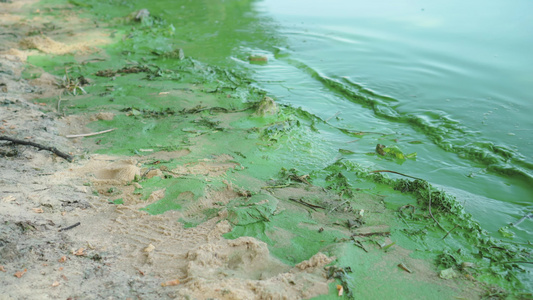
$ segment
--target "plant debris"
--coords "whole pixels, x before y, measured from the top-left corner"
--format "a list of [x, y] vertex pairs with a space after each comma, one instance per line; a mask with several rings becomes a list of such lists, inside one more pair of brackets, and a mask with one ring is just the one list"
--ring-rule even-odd
[[343, 267], [331, 266], [327, 268], [327, 278], [330, 279], [337, 279], [341, 282], [341, 286], [346, 293], [347, 298], [352, 298], [353, 294], [353, 292], [351, 288], [350, 287], [350, 282], [351, 278], [348, 274], [348, 273], [352, 273], [352, 271], [351, 267]]
[[14, 275], [15, 277], [20, 278], [27, 272], [27, 269], [22, 270], [24, 271], [17, 271]]

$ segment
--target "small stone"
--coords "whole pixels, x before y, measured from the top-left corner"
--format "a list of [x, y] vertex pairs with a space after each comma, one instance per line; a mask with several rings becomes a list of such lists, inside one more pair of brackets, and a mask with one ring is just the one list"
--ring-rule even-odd
[[452, 279], [456, 277], [457, 277], [457, 273], [452, 269], [454, 268], [447, 268], [449, 269], [442, 270], [439, 275], [440, 278], [445, 279]]
[[135, 16], [135, 20], [140, 21], [144, 20], [145, 18], [149, 17], [150, 13], [147, 9], [142, 9], [138, 11], [137, 11]]
[[150, 252], [154, 250], [155, 248], [155, 246], [151, 244], [149, 244], [144, 250], [144, 252]]
[[251, 62], [255, 62], [264, 63], [268, 62], [268, 57], [265, 55], [250, 55], [249, 57], [249, 61]]
[[265, 96], [259, 103], [258, 107], [255, 113], [256, 115], [260, 116], [264, 116], [270, 114], [270, 115], [275, 114], [279, 111], [278, 107], [276, 103], [271, 97]]

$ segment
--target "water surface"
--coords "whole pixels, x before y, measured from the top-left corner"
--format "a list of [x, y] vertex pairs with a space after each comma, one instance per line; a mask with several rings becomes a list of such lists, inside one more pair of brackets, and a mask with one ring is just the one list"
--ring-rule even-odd
[[[391, 1], [292, 1], [264, 0], [256, 3], [256, 8], [266, 20], [271, 18], [284, 42], [271, 48], [240, 48], [241, 52], [253, 51], [269, 55], [271, 59], [267, 66], [255, 66], [257, 80], [283, 102], [302, 107], [339, 128], [390, 134], [382, 137], [382, 144], [399, 146], [405, 153], [418, 152], [416, 161], [407, 161], [401, 165], [363, 154], [373, 150], [376, 141], [367, 134], [354, 143], [354, 138], [332, 130], [328, 137], [337, 147], [357, 152], [349, 158], [367, 164], [372, 168], [385, 168], [425, 178], [455, 196], [486, 229], [496, 235], [499, 228], [515, 221], [533, 210], [533, 172], [532, 121], [533, 66], [533, 38], [528, 33], [533, 31], [533, 21], [526, 15], [533, 7], [530, 1], [459, 2]], [[533, 233], [533, 220], [528, 220], [513, 229], [521, 243], [527, 241]]]
[[[347, 158], [373, 169], [388, 169], [426, 179], [456, 197], [490, 233], [499, 238], [498, 230], [533, 211], [533, 127], [531, 98], [533, 94], [533, 36], [533, 20], [526, 15], [533, 9], [533, 2], [521, 0], [511, 2], [453, 1], [371, 1], [336, 0], [330, 1], [302, 1], [259, 0], [219, 2], [205, 1], [134, 1], [125, 4], [136, 10], [145, 6], [155, 15], [161, 16], [176, 27], [187, 28], [188, 35], [176, 36], [174, 45], [161, 45], [170, 49], [185, 43], [185, 54], [212, 64], [252, 69], [258, 86], [267, 90], [280, 102], [302, 108], [329, 122], [331, 129], [322, 131], [321, 150], [311, 168], [324, 166], [339, 158], [338, 148], [355, 152]], [[407, 160], [401, 164], [368, 154], [374, 152], [377, 140], [381, 144], [398, 147], [405, 153], [417, 153], [416, 160]], [[510, 230], [516, 234], [514, 241], [524, 243], [533, 235], [533, 219], [528, 219]], [[253, 53], [267, 55], [270, 61], [265, 65], [251, 65], [245, 57]], [[371, 132], [364, 135], [354, 135], [350, 132]]]

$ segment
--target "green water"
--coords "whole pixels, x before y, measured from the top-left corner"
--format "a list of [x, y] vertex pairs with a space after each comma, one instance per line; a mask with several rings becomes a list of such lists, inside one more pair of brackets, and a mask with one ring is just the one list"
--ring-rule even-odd
[[[321, 129], [321, 147], [330, 150], [318, 153], [314, 165], [325, 166], [339, 157], [338, 148], [354, 152], [346, 158], [374, 169], [388, 169], [426, 179], [456, 197], [485, 229], [500, 239], [499, 229], [533, 212], [533, 179], [532, 114], [533, 76], [531, 72], [533, 39], [528, 33], [533, 30], [533, 23], [526, 13], [533, 8], [530, 1], [492, 2], [472, 1], [468, 3], [444, 1], [439, 3], [374, 1], [370, 4], [364, 1], [285, 1], [267, 0], [251, 2], [244, 1], [220, 2], [181, 2], [177, 5], [170, 1], [144, 2], [131, 2], [131, 8], [148, 7], [153, 14], [162, 16], [189, 34], [176, 37], [176, 46], [182, 40], [191, 41], [185, 49], [186, 53], [203, 61], [219, 65], [252, 69], [258, 85], [276, 96], [279, 102], [302, 108], [332, 125]], [[388, 146], [396, 146], [406, 153], [417, 152], [416, 160], [407, 160], [403, 164], [368, 155], [376, 146], [375, 137]], [[533, 233], [533, 217], [509, 229], [515, 234], [514, 241], [527, 244]], [[250, 53], [269, 56], [269, 62], [264, 65], [249, 64], [246, 58]], [[360, 135], [347, 134], [346, 130], [379, 133]]]
[[[196, 147], [190, 156], [169, 163], [171, 167], [211, 155], [211, 147], [221, 153], [230, 153], [246, 169], [227, 175], [232, 181], [246, 187], [243, 174], [267, 181], [283, 166], [299, 168], [302, 172], [315, 172], [317, 183], [330, 187], [334, 184], [325, 179], [341, 157], [347, 162], [343, 167], [353, 187], [389, 195], [391, 208], [412, 202], [385, 190], [356, 177], [357, 169], [348, 163], [354, 162], [370, 170], [387, 169], [426, 179], [434, 186], [457, 198], [483, 227], [496, 238], [526, 244], [531, 238], [533, 219], [526, 219], [516, 227], [509, 227], [505, 238], [497, 230], [532, 212], [530, 125], [531, 106], [526, 104], [529, 92], [527, 38], [514, 30], [517, 16], [497, 5], [490, 6], [473, 26], [459, 25], [477, 6], [466, 7], [458, 14], [451, 3], [449, 8], [409, 5], [389, 7], [379, 3], [363, 6], [353, 1], [337, 1], [311, 5], [301, 2], [281, 3], [268, 0], [223, 2], [205, 1], [92, 1], [101, 23], [110, 22], [117, 27], [115, 44], [105, 47], [109, 54], [120, 59], [83, 66], [79, 73], [92, 74], [104, 68], [121, 69], [126, 61], [154, 62], [161, 71], [161, 78], [147, 78], [146, 73], [117, 77], [116, 81], [98, 77], [87, 90], [90, 94], [103, 96], [80, 98], [68, 109], [70, 113], [129, 107], [131, 114], [121, 114], [112, 121], [104, 121], [91, 125], [98, 130], [125, 125], [137, 134], [110, 133], [100, 139], [106, 153], [133, 155], [140, 149], [176, 150], [194, 147], [195, 138], [201, 136], [208, 147]], [[302, 110], [286, 108], [277, 118], [246, 118], [232, 121], [231, 126], [243, 134], [199, 126], [198, 121], [217, 121], [220, 116], [206, 112], [193, 117], [175, 112], [192, 108], [197, 104], [241, 109], [261, 98], [237, 87], [247, 82], [221, 69], [212, 69], [193, 60], [164, 59], [164, 54], [181, 47], [187, 56], [213, 65], [250, 72], [256, 81], [250, 84], [267, 90], [278, 102], [298, 107]], [[202, 184], [197, 178], [167, 179], [143, 181], [147, 193], [163, 185], [174, 187], [164, 199], [146, 208], [153, 213], [182, 208], [190, 198], [179, 198], [182, 193], [191, 191], [195, 200], [202, 195]], [[475, 239], [461, 233], [442, 241], [442, 234], [433, 232], [422, 245], [429, 258], [434, 258], [433, 248], [457, 247]], [[146, 7], [156, 18], [135, 31], [121, 21], [126, 14]], [[76, 65], [67, 58], [30, 58], [31, 62], [61, 72], [66, 64]], [[376, 142], [414, 156], [410, 159], [387, 159], [375, 153]], [[291, 219], [303, 221], [304, 215], [277, 216], [277, 227], [291, 230]], [[225, 92], [210, 96], [198, 91], [184, 92], [191, 88], [190, 82]], [[173, 107], [174, 112], [159, 118], [144, 117], [140, 123], [137, 115]], [[496, 13], [509, 19], [505, 28], [495, 32], [491, 21]], [[267, 64], [250, 64], [247, 59], [251, 53], [269, 56]], [[251, 131], [281, 120], [284, 125], [265, 129], [262, 143], [255, 142], [261, 134]], [[228, 238], [258, 232], [257, 228], [237, 227]], [[296, 263], [318, 251], [318, 247], [300, 252], [302, 256], [286, 262]], [[161, 91], [171, 91], [172, 98], [153, 98]], [[294, 240], [293, 248], [306, 248], [306, 240]], [[290, 249], [273, 248], [271, 252], [281, 257]], [[453, 216], [441, 221], [447, 228], [453, 228]], [[487, 54], [487, 48], [506, 58], [498, 60]], [[413, 223], [411, 230], [425, 230], [426, 225]], [[198, 70], [201, 76], [187, 74], [190, 69]], [[504, 36], [506, 43], [490, 42]], [[524, 20], [523, 31], [532, 27]], [[470, 250], [488, 249], [480, 245]], [[269, 236], [258, 236], [268, 242]], [[517, 13], [527, 11], [515, 7]], [[182, 190], [181, 184], [192, 187]]]
[[[359, 162], [364, 161], [371, 169], [388, 169], [424, 178], [457, 198], [483, 227], [497, 237], [503, 237], [497, 230], [533, 212], [533, 122], [532, 116], [533, 74], [532, 38], [533, 22], [527, 13], [533, 9], [531, 1], [468, 1], [441, 1], [428, 3], [424, 1], [313, 1], [288, 1], [267, 0], [258, 2], [257, 8], [265, 18], [273, 18], [278, 33], [285, 41], [270, 48], [249, 48], [256, 51], [264, 50], [271, 59], [268, 65], [255, 68], [259, 84], [278, 96], [283, 102], [302, 107], [338, 128], [390, 134], [382, 137], [383, 144], [396, 145], [406, 153], [417, 152], [416, 161], [407, 161], [401, 165], [360, 154], [370, 151], [375, 144], [374, 135], [359, 137], [348, 136], [333, 129], [325, 133], [336, 147], [357, 152], [348, 159]], [[513, 241], [528, 243], [533, 235], [533, 217], [510, 229], [515, 235]]]
[[[302, 1], [282, 1], [269, 0], [258, 3], [264, 15], [273, 16], [279, 25], [279, 34], [287, 39], [272, 52], [273, 58], [269, 65], [256, 69], [259, 81], [284, 101], [303, 107], [324, 120], [342, 112], [330, 121], [333, 126], [359, 131], [390, 133], [384, 141], [418, 154], [416, 162], [407, 162], [401, 166], [366, 157], [374, 168], [384, 168], [424, 177], [457, 197], [486, 229], [493, 232], [533, 210], [532, 170], [533, 150], [531, 139], [533, 127], [531, 97], [533, 93], [531, 66], [533, 61], [530, 51], [533, 47], [533, 39], [526, 33], [533, 29], [533, 23], [525, 14], [533, 7], [530, 1], [505, 2], [496, 0], [488, 4], [482, 1], [427, 3], [420, 1], [400, 2], [374, 1], [370, 4], [362, 1], [315, 1], [311, 6]], [[333, 133], [332, 139], [338, 146], [357, 152], [365, 152], [372, 149], [363, 136], [358, 142], [347, 144], [353, 137]], [[514, 229], [523, 242], [529, 240], [533, 232], [533, 219]], [[409, 144], [420, 140], [422, 144]], [[356, 161], [364, 158], [353, 156]]]

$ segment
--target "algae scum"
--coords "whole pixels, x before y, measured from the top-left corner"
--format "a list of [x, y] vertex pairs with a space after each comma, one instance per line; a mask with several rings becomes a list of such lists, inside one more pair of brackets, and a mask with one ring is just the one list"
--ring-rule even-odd
[[[413, 298], [453, 298], [453, 291], [442, 290], [436, 282], [414, 281], [408, 277], [417, 272], [416, 257], [435, 261], [438, 269], [432, 271], [461, 284], [479, 283], [488, 296], [531, 296], [527, 287], [529, 275], [523, 265], [531, 263], [531, 246], [503, 241], [489, 235], [465, 212], [457, 200], [420, 178], [387, 170], [371, 170], [346, 158], [355, 153], [349, 149], [337, 148], [322, 135], [334, 128], [327, 121], [301, 109], [275, 103], [276, 97], [254, 87], [249, 74], [226, 67], [211, 66], [194, 58], [208, 58], [210, 51], [218, 51], [229, 56], [239, 40], [220, 42], [220, 49], [200, 49], [189, 30], [202, 22], [192, 19], [181, 24], [172, 24], [155, 12], [163, 10], [157, 3], [150, 7], [151, 13], [143, 12], [137, 3], [55, 2], [45, 4], [40, 10], [53, 15], [72, 10], [84, 12], [100, 26], [112, 33], [113, 43], [104, 47], [104, 51], [81, 55], [42, 55], [30, 57], [28, 62], [62, 78], [63, 96], [43, 100], [52, 111], [65, 115], [80, 114], [102, 116], [88, 125], [92, 131], [115, 130], [88, 138], [98, 153], [136, 157], [142, 163], [143, 173], [132, 183], [138, 186], [134, 193], [146, 201], [156, 192], [163, 190], [158, 200], [142, 208], [150, 214], [161, 214], [169, 210], [185, 210], [202, 201], [194, 213], [187, 214], [178, 221], [191, 228], [219, 215], [224, 215], [234, 228], [224, 236], [229, 239], [251, 236], [266, 242], [271, 253], [283, 263], [293, 266], [320, 252], [338, 258], [329, 269], [330, 293], [319, 299], [337, 298], [341, 286], [345, 297], [390, 298], [401, 293]], [[394, 145], [394, 138], [384, 134], [335, 128], [354, 138], [378, 136], [370, 142], [376, 146], [365, 154], [398, 164], [415, 161], [419, 154]], [[226, 202], [205, 201], [211, 191], [221, 190], [230, 187], [241, 196]], [[110, 189], [107, 194], [111, 203], [124, 206], [128, 199]], [[198, 9], [203, 5], [184, 1], [184, 11]], [[206, 13], [221, 13], [225, 6], [216, 4], [208, 9]], [[42, 71], [29, 68], [26, 77], [38, 77]], [[249, 10], [250, 3], [243, 1], [232, 4]], [[217, 41], [233, 33], [227, 32], [213, 38]], [[400, 256], [405, 249], [413, 251], [410, 255]], [[385, 280], [390, 286], [381, 286]]]

